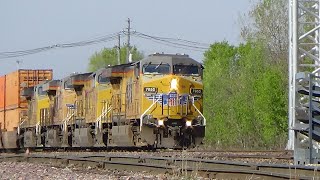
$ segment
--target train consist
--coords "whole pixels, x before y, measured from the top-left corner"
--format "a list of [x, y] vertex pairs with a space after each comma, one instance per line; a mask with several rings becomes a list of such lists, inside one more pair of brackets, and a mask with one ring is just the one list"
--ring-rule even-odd
[[[16, 112], [16, 116], [5, 115], [10, 111], [5, 105], [0, 114], [1, 129], [0, 134], [0, 149], [43, 147], [137, 147], [171, 148], [192, 147], [199, 145], [204, 138], [206, 121], [202, 113], [203, 109], [203, 87], [202, 78], [203, 68], [201, 64], [185, 55], [153, 54], [140, 61], [103, 68], [93, 73], [73, 74], [60, 80], [51, 80], [53, 74], [42, 72], [43, 76], [37, 76], [37, 81], [35, 86], [23, 82], [17, 89], [21, 90], [17, 99], [21, 99], [20, 104], [20, 110]], [[26, 101], [24, 108], [22, 106], [22, 100]], [[41, 84], [38, 80], [44, 80]], [[7, 102], [5, 96], [3, 101]], [[11, 91], [4, 94], [11, 94]], [[7, 126], [10, 121], [10, 128]]]

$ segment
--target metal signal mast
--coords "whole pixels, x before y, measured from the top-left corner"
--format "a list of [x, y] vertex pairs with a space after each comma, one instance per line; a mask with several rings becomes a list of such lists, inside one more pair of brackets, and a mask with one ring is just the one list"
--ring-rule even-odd
[[320, 67], [319, 44], [320, 40], [319, 36], [320, 32], [320, 15], [319, 10], [320, 0], [289, 0], [289, 84], [289, 132], [288, 149], [294, 150], [295, 164], [303, 164], [320, 162], [320, 100]]

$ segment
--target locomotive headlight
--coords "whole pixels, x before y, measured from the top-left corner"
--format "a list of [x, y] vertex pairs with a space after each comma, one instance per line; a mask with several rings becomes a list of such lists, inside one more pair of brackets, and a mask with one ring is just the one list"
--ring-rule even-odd
[[192, 121], [191, 120], [187, 120], [186, 123], [187, 128], [188, 127], [192, 126]]
[[158, 121], [158, 126], [163, 126], [164, 125], [164, 121], [165, 120], [161, 119], [159, 120]]
[[177, 79], [173, 79], [171, 80], [170, 89], [173, 90], [177, 90], [178, 88], [178, 84]]

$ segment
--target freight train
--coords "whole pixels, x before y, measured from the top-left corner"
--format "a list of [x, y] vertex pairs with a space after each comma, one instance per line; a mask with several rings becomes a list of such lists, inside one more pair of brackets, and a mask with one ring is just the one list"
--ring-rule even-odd
[[[60, 80], [52, 80], [52, 71], [38, 70], [42, 76], [37, 75], [24, 77], [25, 81], [18, 80], [18, 82], [11, 80], [1, 84], [13, 84], [16, 90], [1, 87], [6, 91], [1, 101], [0, 106], [0, 120], [1, 126], [0, 137], [0, 149], [32, 148], [39, 147], [53, 148], [68, 147], [82, 147], [86, 148], [101, 147], [141, 147], [164, 148], [174, 148], [193, 147], [201, 144], [205, 134], [206, 119], [203, 115], [203, 66], [187, 55], [173, 54], [163, 54], [155, 53], [139, 61], [130, 63], [106, 67], [92, 73], [74, 73]], [[16, 99], [19, 107], [14, 107], [17, 111], [11, 113], [10, 106], [4, 104], [8, 101], [8, 97]], [[10, 97], [15, 95], [19, 97]]]

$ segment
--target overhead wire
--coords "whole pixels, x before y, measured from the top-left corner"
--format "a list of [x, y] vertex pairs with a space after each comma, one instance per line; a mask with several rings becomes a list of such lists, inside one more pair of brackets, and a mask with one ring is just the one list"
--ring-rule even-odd
[[119, 33], [120, 35], [121, 36], [120, 32], [118, 33], [116, 33], [110, 34], [106, 36], [99, 37], [89, 40], [76, 42], [74, 43], [69, 43], [61, 44], [62, 47], [66, 47], [83, 46], [88, 45], [95, 44], [107, 41], [109, 41], [117, 39]]
[[[104, 42], [106, 42], [118, 39], [119, 34], [121, 36], [126, 35], [126, 32], [122, 31], [124, 32], [118, 32], [85, 40], [76, 42], [56, 44], [48, 46], [32, 49], [25, 50], [15, 51], [0, 52], [0, 59], [3, 59], [24, 56], [39, 53], [47, 51], [54, 49], [63, 48], [67, 48], [78, 47], [96, 44]], [[132, 35], [136, 37], [152, 41], [156, 43], [161, 44], [172, 47], [178, 48], [195, 51], [204, 52], [209, 48], [210, 44], [193, 41], [178, 38], [162, 37], [150, 35], [144, 33], [138, 32], [133, 32]]]
[[203, 52], [208, 49], [210, 45], [206, 43], [203, 43], [192, 41], [176, 38], [161, 37], [149, 35], [143, 33], [137, 32], [136, 32], [132, 34], [135, 35], [137, 37], [145, 39], [150, 40], [157, 43], [162, 44], [173, 47], [185, 49], [190, 50]]
[[114, 33], [112, 34], [111, 34], [94, 38], [92, 38], [88, 40], [81, 41], [70, 43], [66, 43], [56, 44], [39, 48], [32, 49], [26, 50], [16, 51], [0, 52], [0, 59], [10, 58], [15, 57], [24, 56], [32, 54], [34, 54], [50, 50], [60, 48], [67, 48], [83, 46], [91, 45], [96, 44], [103, 42], [109, 42], [107, 41], [117, 40], [118, 34], [122, 35], [119, 33]]
[[191, 44], [198, 45], [206, 47], [210, 46], [210, 44], [201, 42], [192, 41], [179, 38], [163, 37], [156, 36], [150, 35], [144, 34], [146, 33], [136, 32], [137, 33], [138, 33], [145, 36], [154, 38], [159, 39], [174, 41], [178, 41]]
[[161, 44], [168, 46], [182, 49], [196, 51], [200, 52], [204, 52], [204, 50], [195, 49], [179, 46], [168, 43], [163, 42], [155, 40], [151, 38], [149, 38], [142, 36], [137, 35], [136, 37], [137, 37], [148, 40], [152, 41], [156, 43]]

